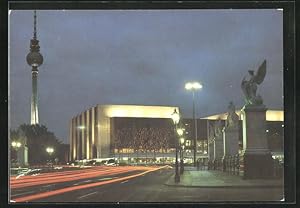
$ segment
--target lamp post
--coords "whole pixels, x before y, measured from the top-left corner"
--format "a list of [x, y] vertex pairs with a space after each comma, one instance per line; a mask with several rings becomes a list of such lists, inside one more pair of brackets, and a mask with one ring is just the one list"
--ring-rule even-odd
[[194, 128], [194, 167], [196, 167], [196, 160], [197, 144], [197, 119], [195, 117], [195, 91], [201, 89], [202, 89], [203, 85], [198, 82], [189, 82], [185, 84], [185, 88], [186, 90], [190, 90], [192, 91], [193, 101], [193, 112]]
[[14, 150], [15, 148], [16, 154], [16, 161], [18, 165], [19, 163], [18, 152], [19, 148], [23, 145], [18, 141], [12, 141], [11, 145], [13, 148]]
[[180, 162], [180, 174], [183, 174], [184, 170], [183, 156], [183, 152], [185, 139], [182, 137], [180, 139], [180, 159], [181, 157]]
[[177, 125], [179, 122], [180, 118], [179, 114], [176, 110], [175, 108], [174, 111], [171, 115], [171, 117], [173, 121], [175, 126], [174, 129], [175, 135], [174, 133], [175, 137], [175, 146], [176, 150], [175, 148], [176, 153], [174, 154], [176, 154], [175, 161], [175, 183], [181, 182], [180, 181], [180, 176], [178, 172], [178, 140], [176, 134], [176, 129]]
[[182, 128], [177, 128], [177, 134], [178, 134], [180, 138], [179, 141], [180, 145], [179, 149], [180, 153], [180, 174], [184, 173], [183, 172], [183, 158], [182, 149], [182, 145], [184, 142], [184, 138], [182, 136], [184, 132], [184, 129]]

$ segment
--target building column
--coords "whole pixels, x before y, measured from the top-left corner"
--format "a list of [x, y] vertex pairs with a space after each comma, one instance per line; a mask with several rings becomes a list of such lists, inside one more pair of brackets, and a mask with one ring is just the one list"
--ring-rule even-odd
[[80, 125], [80, 118], [79, 114], [76, 118], [76, 122], [75, 126], [76, 132], [76, 148], [77, 150], [76, 159], [79, 160], [81, 159], [81, 149], [80, 134], [80, 129], [78, 128]]
[[92, 141], [91, 139], [92, 149], [92, 156], [90, 157], [95, 158], [97, 158], [97, 152], [95, 150], [96, 147], [95, 144], [96, 146], [95, 141], [95, 127], [96, 129], [95, 125], [96, 127], [95, 120], [95, 108], [92, 108], [91, 111], [91, 137]]
[[86, 159], [90, 159], [91, 158], [90, 155], [90, 133], [89, 135], [90, 131], [89, 132], [90, 128], [90, 118], [89, 114], [90, 110], [87, 110], [86, 113], [86, 118], [85, 116], [86, 120], [85, 119], [86, 123], [86, 130], [85, 128], [86, 135], [85, 133], [86, 137]]
[[73, 118], [72, 121], [72, 140], [73, 148], [72, 146], [73, 151], [72, 160], [76, 160], [77, 151], [77, 147], [76, 132], [76, 118]]
[[72, 133], [73, 129], [73, 125], [72, 122], [73, 124], [72, 120], [74, 119], [71, 119], [70, 123], [69, 121], [69, 140], [70, 144], [69, 149], [69, 161], [72, 161], [73, 151], [73, 137]]
[[82, 113], [80, 117], [81, 119], [81, 124], [80, 122], [81, 130], [81, 146], [82, 152], [81, 159], [85, 159], [86, 157], [86, 150], [85, 145], [86, 147], [86, 143], [85, 139], [86, 141], [85, 134], [86, 130], [85, 127], [86, 129], [85, 122], [85, 113]]

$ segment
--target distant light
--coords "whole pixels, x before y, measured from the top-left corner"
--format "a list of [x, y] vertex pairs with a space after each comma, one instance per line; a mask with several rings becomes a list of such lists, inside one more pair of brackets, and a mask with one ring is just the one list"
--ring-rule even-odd
[[185, 89], [188, 90], [192, 90], [201, 89], [203, 87], [202, 84], [201, 84], [198, 82], [189, 82], [185, 84]]
[[278, 8], [275, 10], [282, 11], [283, 11], [283, 8]]
[[180, 144], [184, 144], [185, 140], [182, 136], [180, 139]]
[[78, 129], [85, 129], [85, 126], [78, 126]]
[[201, 89], [202, 87], [202, 85], [200, 83], [196, 82], [193, 83], [193, 88], [196, 89]]
[[284, 127], [284, 124], [280, 125], [283, 127]]
[[51, 147], [47, 147], [46, 150], [46, 152], [50, 154], [54, 152], [54, 149]]
[[193, 86], [192, 83], [188, 83], [186, 84], [185, 85], [185, 89], [189, 90], [192, 89]]
[[188, 126], [187, 122], [185, 125]]
[[16, 142], [13, 141], [12, 144], [13, 147], [16, 147]]
[[14, 141], [11, 143], [12, 147], [17, 148], [21, 147], [21, 143], [19, 142]]
[[177, 131], [178, 135], [181, 136], [183, 135], [184, 130], [182, 128], [178, 128]]
[[269, 132], [268, 128], [266, 131], [267, 132]]

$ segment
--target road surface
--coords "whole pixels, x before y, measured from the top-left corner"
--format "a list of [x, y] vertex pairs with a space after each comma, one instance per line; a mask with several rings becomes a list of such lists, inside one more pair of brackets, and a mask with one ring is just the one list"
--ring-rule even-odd
[[[67, 173], [56, 173], [57, 175], [50, 177], [45, 176], [39, 180], [23, 183], [23, 185], [16, 183], [12, 183], [11, 200], [17, 202], [72, 202], [111, 202], [115, 203], [130, 202], [205, 202], [228, 201], [278, 201], [283, 198], [282, 193], [282, 189], [278, 188], [197, 188], [177, 187], [167, 186], [164, 184], [168, 179], [174, 175], [174, 169], [170, 169], [167, 165], [167, 167], [104, 167], [92, 168], [78, 172], [74, 171]], [[23, 178], [23, 182], [32, 178]], [[29, 185], [31, 183], [39, 185]]]

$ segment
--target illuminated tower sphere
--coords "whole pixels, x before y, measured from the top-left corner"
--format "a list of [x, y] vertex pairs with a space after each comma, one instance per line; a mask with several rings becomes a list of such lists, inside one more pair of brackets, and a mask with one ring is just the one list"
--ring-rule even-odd
[[43, 62], [43, 57], [39, 51], [40, 51], [39, 41], [37, 40], [36, 31], [36, 11], [34, 11], [34, 26], [33, 39], [31, 39], [30, 44], [30, 51], [27, 56], [26, 58], [27, 62], [32, 68], [31, 72], [32, 74], [32, 88], [31, 107], [31, 125], [37, 124], [39, 123], [38, 110], [38, 103], [37, 84], [38, 72], [38, 68]]

